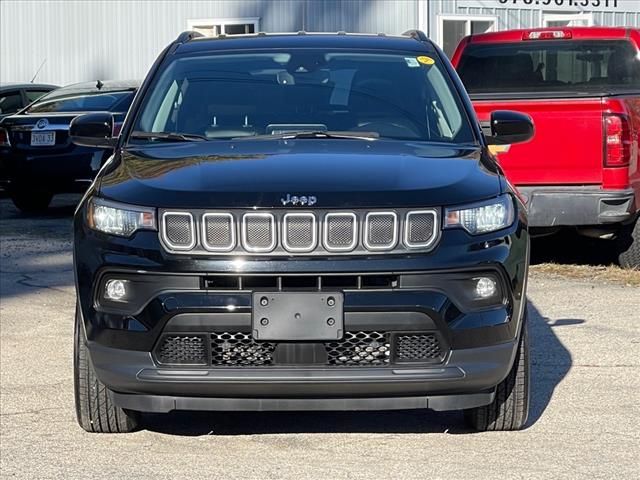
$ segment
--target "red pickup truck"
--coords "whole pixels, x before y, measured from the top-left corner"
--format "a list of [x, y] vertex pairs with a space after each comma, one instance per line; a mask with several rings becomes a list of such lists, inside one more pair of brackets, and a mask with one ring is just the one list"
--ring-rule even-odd
[[526, 113], [534, 120], [536, 133], [532, 142], [499, 148], [499, 162], [510, 180], [518, 189], [528, 205], [530, 226], [534, 234], [550, 232], [559, 227], [572, 226], [585, 235], [613, 239], [621, 266], [640, 269], [640, 153], [640, 30], [627, 28], [563, 27], [526, 30], [515, 30], [468, 36], [461, 41], [452, 60], [471, 97], [479, 119], [485, 128], [489, 128], [490, 112], [497, 110], [514, 110]]

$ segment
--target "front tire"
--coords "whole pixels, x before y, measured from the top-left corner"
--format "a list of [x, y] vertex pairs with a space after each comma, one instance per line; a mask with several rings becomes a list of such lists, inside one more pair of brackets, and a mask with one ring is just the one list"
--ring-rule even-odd
[[36, 214], [46, 211], [51, 201], [53, 196], [50, 192], [42, 191], [27, 191], [23, 190], [19, 192], [13, 192], [11, 195], [11, 199], [16, 208], [25, 214]]
[[501, 431], [520, 430], [525, 426], [528, 416], [529, 404], [530, 378], [529, 343], [526, 316], [523, 324], [518, 349], [513, 367], [507, 376], [496, 388], [496, 395], [493, 402], [488, 405], [467, 410], [464, 413], [467, 424], [478, 431]]
[[616, 241], [617, 242], [618, 260], [621, 267], [628, 269], [640, 269], [640, 217], [635, 222], [630, 225], [623, 227]]
[[103, 433], [124, 433], [134, 431], [138, 426], [138, 413], [125, 410], [113, 404], [107, 388], [96, 376], [85, 341], [84, 329], [78, 306], [75, 317], [74, 346], [74, 389], [76, 414], [78, 423], [86, 432]]

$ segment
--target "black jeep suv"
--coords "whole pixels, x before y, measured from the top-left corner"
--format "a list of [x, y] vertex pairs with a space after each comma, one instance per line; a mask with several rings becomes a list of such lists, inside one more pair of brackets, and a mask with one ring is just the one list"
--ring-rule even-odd
[[174, 410], [323, 410], [403, 409], [464, 410], [471, 425], [480, 430], [520, 429], [526, 423], [529, 393], [529, 368], [525, 294], [529, 245], [524, 207], [487, 148], [487, 144], [527, 141], [534, 132], [529, 117], [505, 110], [493, 114], [490, 133], [484, 136], [462, 85], [444, 54], [419, 31], [400, 36], [332, 34], [260, 34], [229, 38], [200, 38], [185, 32], [160, 55], [137, 94], [117, 139], [113, 137], [113, 118], [105, 112], [76, 117], [69, 130], [75, 143], [115, 149], [75, 212], [74, 249], [77, 308], [75, 334], [75, 397], [78, 421], [89, 432], [124, 432], [137, 427], [140, 412], [168, 412]]

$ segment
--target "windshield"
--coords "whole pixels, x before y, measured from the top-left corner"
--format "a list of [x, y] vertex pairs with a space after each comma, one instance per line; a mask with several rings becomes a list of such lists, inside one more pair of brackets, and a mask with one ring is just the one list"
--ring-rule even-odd
[[166, 67], [145, 99], [135, 125], [131, 142], [154, 141], [140, 132], [168, 132], [202, 136], [206, 140], [259, 136], [281, 136], [293, 132], [341, 132], [343, 135], [308, 137], [304, 138], [343, 138], [363, 131], [369, 137], [455, 143], [473, 143], [474, 137], [468, 119], [448, 76], [439, 59], [412, 54], [400, 54], [338, 51], [330, 52], [307, 49], [284, 51], [177, 57]]
[[101, 111], [126, 112], [131, 104], [134, 95], [134, 91], [112, 91], [103, 93], [87, 93], [83, 94], [75, 92], [65, 96], [58, 93], [50, 97], [46, 96], [42, 98], [26, 110], [26, 113], [80, 112]]
[[469, 46], [464, 50], [458, 69], [461, 78], [469, 93], [529, 92], [538, 94], [546, 92], [585, 92], [627, 90], [640, 91], [640, 58], [630, 42], [609, 40], [589, 41], [566, 40], [560, 41], [542, 41], [511, 43], [481, 43]]

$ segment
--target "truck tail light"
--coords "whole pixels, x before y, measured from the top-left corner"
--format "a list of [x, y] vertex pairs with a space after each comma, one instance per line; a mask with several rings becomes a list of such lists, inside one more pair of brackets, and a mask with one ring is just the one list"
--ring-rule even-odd
[[542, 40], [565, 39], [571, 39], [572, 35], [571, 31], [563, 30], [554, 30], [552, 31], [532, 31], [524, 32], [522, 39], [525, 40]]
[[0, 146], [9, 146], [11, 145], [9, 137], [9, 134], [7, 130], [3, 128], [0, 128]]
[[604, 126], [603, 130], [604, 134], [604, 167], [624, 167], [630, 165], [631, 147], [631, 138], [629, 121], [627, 117], [623, 115], [613, 114], [604, 114], [603, 118]]

